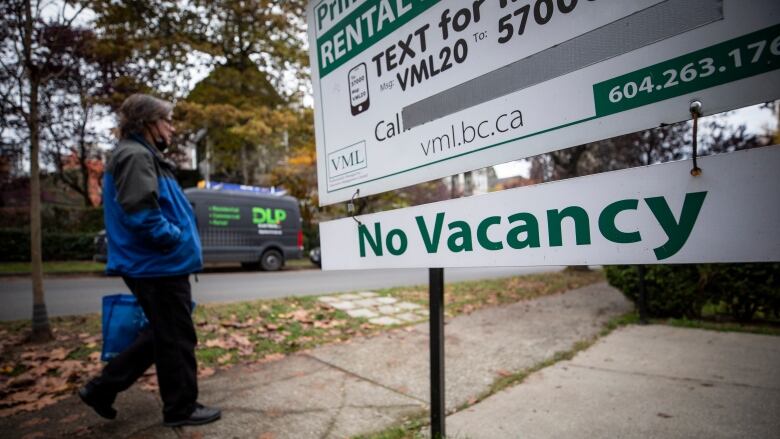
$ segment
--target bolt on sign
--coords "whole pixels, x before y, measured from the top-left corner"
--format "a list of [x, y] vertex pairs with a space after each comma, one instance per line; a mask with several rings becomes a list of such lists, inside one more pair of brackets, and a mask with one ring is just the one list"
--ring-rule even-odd
[[350, 199], [358, 188], [362, 197], [474, 169], [615, 136], [690, 118], [689, 101], [702, 100], [704, 115], [780, 98], [780, 3], [776, 0], [371, 0], [312, 0], [307, 11], [315, 108], [319, 197], [323, 206]]
[[569, 265], [745, 262], [780, 261], [780, 241], [777, 230], [780, 219], [780, 200], [777, 195], [780, 179], [780, 145], [700, 158], [701, 176], [690, 176], [692, 161], [682, 161], [618, 171], [407, 208], [359, 217], [360, 226], [351, 218], [321, 223], [323, 269]]

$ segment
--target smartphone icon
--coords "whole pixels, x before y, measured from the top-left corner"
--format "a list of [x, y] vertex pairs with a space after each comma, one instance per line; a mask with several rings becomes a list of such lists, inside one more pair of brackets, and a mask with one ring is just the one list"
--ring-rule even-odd
[[348, 75], [351, 111], [353, 116], [361, 113], [365, 111], [369, 108], [370, 101], [369, 100], [368, 83], [367, 68], [365, 63], [361, 63], [350, 70]]

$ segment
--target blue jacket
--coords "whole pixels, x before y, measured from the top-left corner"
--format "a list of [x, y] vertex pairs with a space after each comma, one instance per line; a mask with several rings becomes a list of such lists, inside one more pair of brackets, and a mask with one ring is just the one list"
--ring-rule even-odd
[[188, 274], [202, 270], [202, 248], [192, 207], [176, 181], [173, 171], [175, 167], [161, 156], [158, 150], [147, 143], [143, 137], [133, 134], [129, 139], [122, 139], [114, 150], [108, 162], [103, 179], [103, 204], [108, 246], [107, 272], [133, 277], [154, 277]]

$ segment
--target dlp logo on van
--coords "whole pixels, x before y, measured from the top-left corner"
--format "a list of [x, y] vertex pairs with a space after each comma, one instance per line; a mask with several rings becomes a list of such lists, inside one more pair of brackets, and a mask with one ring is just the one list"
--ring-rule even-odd
[[366, 145], [364, 140], [328, 154], [328, 169], [330, 177], [334, 177], [358, 170], [367, 167]]
[[252, 207], [252, 220], [253, 224], [279, 224], [285, 220], [287, 216], [287, 212], [283, 209], [276, 209], [257, 207]]

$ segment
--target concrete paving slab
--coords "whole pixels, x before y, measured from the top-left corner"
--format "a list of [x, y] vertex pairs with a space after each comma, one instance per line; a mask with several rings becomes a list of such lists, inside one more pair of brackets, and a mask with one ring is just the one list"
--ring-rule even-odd
[[367, 291], [368, 292], [363, 292], [355, 293], [362, 297], [367, 298], [372, 298], [378, 296], [378, 294], [373, 292]]
[[618, 330], [572, 360], [542, 370], [530, 376], [522, 384], [493, 396], [466, 410], [447, 418], [447, 433], [453, 437], [484, 438], [598, 438], [602, 437], [643, 438], [776, 438], [780, 429], [780, 376], [776, 372], [780, 359], [780, 337], [727, 333], [655, 326], [637, 327]]
[[350, 294], [342, 294], [335, 297], [337, 297], [342, 300], [358, 300], [363, 298], [363, 296], [357, 294], [353, 294], [349, 293]]
[[391, 317], [387, 316], [383, 316], [381, 317], [373, 318], [369, 320], [369, 322], [374, 324], [386, 326], [395, 325], [403, 323], [401, 320]]
[[382, 305], [377, 308], [378, 311], [383, 314], [395, 314], [401, 311], [400, 309], [392, 305]]
[[[209, 395], [224, 393], [223, 419], [216, 423], [197, 428], [206, 437], [258, 437], [265, 433], [276, 439], [309, 437], [326, 438], [340, 438], [352, 436], [369, 430], [386, 428], [404, 416], [424, 409], [423, 403], [372, 383], [361, 378], [326, 365], [305, 355], [287, 357], [298, 364], [298, 369], [287, 380], [262, 378], [263, 369], [250, 374], [240, 368], [222, 376], [220, 381], [241, 383], [242, 390], [208, 388]], [[286, 369], [290, 362], [285, 359], [270, 367]], [[261, 381], [249, 382], [245, 379], [249, 375], [258, 377]], [[215, 382], [210, 386], [218, 386], [221, 382]]]
[[378, 301], [375, 299], [369, 298], [367, 299], [363, 299], [357, 300], [353, 302], [356, 306], [361, 307], [374, 307], [382, 304]]
[[356, 307], [354, 303], [353, 302], [345, 301], [339, 301], [341, 302], [336, 302], [330, 303], [330, 307], [331, 306], [336, 309], [341, 310], [346, 310], [355, 309]]
[[[505, 371], [521, 370], [552, 357], [558, 351], [569, 350], [575, 342], [595, 336], [607, 320], [632, 309], [632, 305], [616, 290], [602, 283], [561, 294], [506, 306], [485, 309], [451, 320], [445, 327], [445, 336], [446, 408], [452, 409], [485, 391]], [[419, 324], [411, 330], [399, 330], [343, 345], [326, 346], [311, 353], [316, 358], [419, 400], [429, 401], [429, 344], [427, 324]]]
[[373, 318], [378, 316], [379, 314], [369, 309], [363, 308], [347, 310], [347, 314], [354, 318]]
[[714, 383], [726, 382], [757, 386], [766, 386], [773, 382], [773, 388], [780, 390], [780, 374], [776, 369], [764, 367], [773, 362], [780, 367], [780, 338], [766, 335], [695, 330], [682, 331], [675, 327], [656, 325], [644, 327], [630, 327], [616, 333], [607, 340], [598, 343], [609, 343], [611, 354], [607, 356], [602, 355], [600, 349], [589, 350], [578, 355], [575, 361], [577, 365], [680, 378], [709, 380]]
[[414, 310], [423, 308], [420, 305], [408, 302], [402, 302], [395, 305], [402, 310]]
[[145, 438], [152, 437], [165, 439], [178, 437], [172, 429], [160, 429], [162, 420], [162, 403], [155, 394], [136, 388], [132, 388], [119, 395], [114, 406], [118, 412], [117, 420], [108, 421], [100, 417], [82, 403], [78, 397], [72, 396], [55, 405], [49, 406], [37, 412], [24, 413], [8, 418], [0, 418], [0, 437], [9, 439], [30, 437], [49, 438], [57, 437], [102, 438]]
[[399, 314], [395, 315], [395, 317], [406, 322], [418, 322], [424, 319], [425, 318], [417, 314], [411, 313], [402, 313], [404, 314]]
[[390, 297], [380, 297], [375, 299], [382, 304], [393, 304], [397, 302], [398, 301], [396, 298]]

